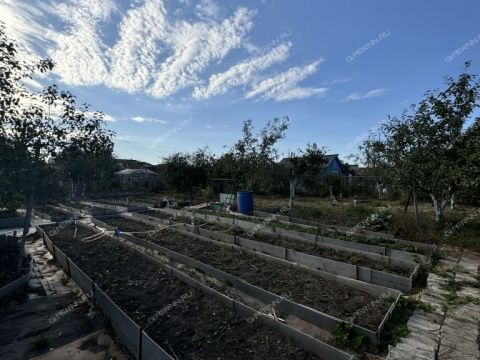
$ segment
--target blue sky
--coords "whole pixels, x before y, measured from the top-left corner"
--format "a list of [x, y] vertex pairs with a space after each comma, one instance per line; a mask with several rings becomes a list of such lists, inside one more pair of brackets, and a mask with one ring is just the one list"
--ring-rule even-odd
[[76, 94], [80, 102], [86, 102], [107, 114], [108, 127], [116, 132], [115, 149], [117, 156], [158, 163], [162, 157], [176, 151], [189, 151], [206, 145], [216, 154], [239, 138], [243, 119], [252, 119], [257, 129], [273, 117], [289, 116], [291, 121], [287, 136], [279, 145], [281, 151], [286, 152], [313, 142], [345, 157], [354, 151], [362, 137], [389, 115], [398, 115], [410, 104], [418, 101], [426, 90], [441, 87], [444, 76], [462, 72], [464, 60], [473, 60], [472, 71], [480, 75], [480, 2], [476, 0], [448, 1], [444, 0], [406, 1], [293, 1], [139, 0], [135, 1], [91, 0], [72, 1], [0, 0], [0, 20], [4, 21], [10, 34], [20, 42], [24, 57], [49, 56], [58, 63], [54, 73], [45, 78], [36, 78], [27, 85], [34, 89], [43, 84], [54, 82]]

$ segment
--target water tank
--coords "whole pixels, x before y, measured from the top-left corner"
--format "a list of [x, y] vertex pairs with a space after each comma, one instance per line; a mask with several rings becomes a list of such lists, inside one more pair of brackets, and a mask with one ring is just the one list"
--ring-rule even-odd
[[253, 192], [249, 191], [239, 191], [241, 192], [237, 192], [237, 207], [238, 207], [237, 211], [243, 214], [248, 215], [252, 214], [253, 210]]

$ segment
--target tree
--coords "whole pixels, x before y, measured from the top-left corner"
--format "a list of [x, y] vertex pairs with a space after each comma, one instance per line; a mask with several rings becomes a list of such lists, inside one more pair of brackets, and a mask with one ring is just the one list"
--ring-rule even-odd
[[[410, 112], [404, 112], [401, 118], [391, 118], [382, 125], [382, 133], [384, 140], [378, 140], [375, 146], [388, 168], [389, 173], [396, 183], [426, 192], [431, 198], [435, 212], [437, 222], [442, 222], [446, 204], [465, 182], [465, 167], [466, 163], [465, 152], [466, 142], [461, 141], [465, 125], [478, 103], [480, 84], [475, 80], [475, 76], [465, 72], [456, 79], [450, 78], [445, 79], [446, 87], [443, 91], [429, 91], [419, 103], [411, 108]], [[472, 138], [476, 130], [467, 130], [466, 133]], [[474, 141], [467, 143], [474, 147]], [[471, 64], [466, 63], [467, 70]]]
[[[66, 149], [75, 146], [95, 152], [100, 149], [113, 151], [112, 133], [104, 128], [103, 114], [99, 112], [90, 112], [87, 104], [77, 107], [75, 97], [68, 91], [59, 91], [55, 85], [49, 86], [40, 93], [33, 93], [27, 90], [22, 81], [40, 72], [46, 72], [52, 70], [54, 65], [49, 59], [30, 64], [22, 60], [17, 53], [15, 42], [10, 40], [6, 35], [4, 26], [0, 23], [0, 145], [9, 147], [16, 165], [5, 161], [1, 166], [9, 166], [8, 172], [24, 179], [24, 184], [6, 183], [9, 187], [5, 190], [15, 193], [24, 193], [26, 201], [26, 211], [21, 248], [21, 255], [18, 266], [18, 271], [20, 271], [26, 238], [29, 230], [36, 189], [39, 183], [38, 175], [42, 165]], [[2, 157], [2, 163], [6, 157]], [[22, 189], [19, 185], [25, 185]]]
[[326, 148], [318, 148], [317, 143], [310, 144], [309, 142], [305, 150], [298, 149], [294, 152], [291, 152], [288, 157], [288, 163], [287, 167], [290, 173], [290, 208], [294, 208], [295, 195], [298, 178], [303, 177], [306, 179], [310, 179], [313, 177], [318, 176], [322, 168], [322, 166], [325, 162], [325, 158]]
[[281, 118], [276, 118], [268, 122], [256, 136], [253, 133], [253, 127], [251, 119], [244, 121], [242, 131], [243, 137], [237, 141], [231, 149], [229, 157], [234, 159], [235, 163], [235, 170], [231, 177], [235, 179], [237, 183], [241, 183], [248, 189], [263, 192], [268, 192], [272, 188], [274, 180], [270, 175], [269, 172], [275, 165], [278, 156], [278, 152], [275, 146], [277, 142], [285, 137], [285, 133], [288, 128], [289, 122], [288, 116]]
[[207, 148], [203, 148], [191, 153], [175, 153], [163, 159], [162, 170], [163, 168], [163, 178], [168, 188], [176, 190], [192, 192], [194, 187], [206, 187], [214, 161], [214, 157], [209, 153]]

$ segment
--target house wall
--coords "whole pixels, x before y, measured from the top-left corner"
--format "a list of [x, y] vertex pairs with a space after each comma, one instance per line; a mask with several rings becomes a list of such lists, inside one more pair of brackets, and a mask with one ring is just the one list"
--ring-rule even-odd
[[326, 172], [328, 175], [332, 174], [336, 172], [338, 175], [342, 175], [342, 168], [340, 162], [337, 160], [339, 159], [334, 159], [329, 165], [326, 170]]

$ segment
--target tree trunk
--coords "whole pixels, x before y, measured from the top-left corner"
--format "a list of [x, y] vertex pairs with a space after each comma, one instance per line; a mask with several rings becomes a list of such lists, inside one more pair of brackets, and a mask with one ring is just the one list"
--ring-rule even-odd
[[413, 192], [413, 188], [410, 188], [406, 204], [404, 209], [404, 213], [406, 213], [409, 206], [411, 197]]
[[17, 274], [20, 274], [22, 270], [23, 260], [25, 253], [25, 246], [26, 240], [30, 227], [31, 220], [34, 202], [37, 178], [38, 166], [40, 147], [36, 147], [32, 175], [31, 181], [29, 185], [29, 189], [27, 206], [26, 211], [24, 224], [21, 244], [20, 247], [19, 259], [17, 265]]
[[442, 201], [437, 200], [434, 194], [430, 194], [430, 196], [433, 202], [433, 205], [435, 213], [435, 219], [437, 223], [441, 223], [443, 222], [445, 206], [446, 205], [446, 201], [442, 200]]
[[415, 215], [415, 221], [417, 228], [419, 224], [419, 217], [418, 204], [416, 190], [415, 188], [412, 188], [413, 199], [414, 203]]
[[297, 177], [296, 176], [292, 176], [290, 180], [290, 196], [289, 207], [292, 209], [294, 207], [295, 197], [296, 185], [297, 181]]
[[450, 201], [450, 209], [453, 210], [454, 210], [455, 206], [455, 195], [453, 194], [451, 194]]

